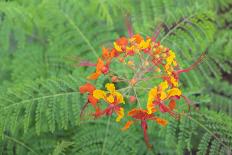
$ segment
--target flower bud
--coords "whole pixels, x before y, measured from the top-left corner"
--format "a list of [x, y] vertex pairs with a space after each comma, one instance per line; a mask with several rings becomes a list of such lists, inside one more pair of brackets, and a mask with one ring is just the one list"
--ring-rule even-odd
[[124, 62], [124, 58], [120, 57], [119, 60], [121, 63]]
[[137, 82], [137, 80], [133, 78], [133, 79], [130, 80], [130, 83], [133, 87]]
[[107, 74], [109, 70], [109, 68], [105, 66], [101, 69], [101, 71], [103, 74]]
[[128, 65], [130, 66], [134, 65], [134, 62], [132, 61], [128, 61]]
[[135, 96], [130, 96], [129, 101], [131, 103], [135, 103], [137, 99], [136, 98]]
[[118, 81], [118, 77], [116, 76], [114, 76], [111, 78], [112, 82], [117, 82]]

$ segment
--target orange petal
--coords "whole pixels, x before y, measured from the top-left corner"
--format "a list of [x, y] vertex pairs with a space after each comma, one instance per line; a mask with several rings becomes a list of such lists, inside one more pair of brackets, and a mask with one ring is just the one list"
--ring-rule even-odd
[[86, 78], [92, 80], [96, 80], [101, 74], [101, 72], [95, 72], [93, 73], [89, 76]]
[[103, 47], [102, 50], [102, 58], [104, 59], [108, 59], [109, 57], [109, 53], [108, 49]]
[[128, 42], [128, 41], [126, 37], [122, 37], [118, 39], [117, 39], [116, 43], [120, 46], [126, 46]]
[[135, 108], [133, 109], [128, 112], [128, 116], [132, 116], [140, 112], [140, 110]]
[[92, 105], [96, 105], [98, 101], [99, 100], [95, 98], [91, 95], [88, 96], [88, 100]]
[[104, 61], [102, 59], [98, 58], [98, 61], [96, 67], [96, 71], [101, 71], [101, 70], [104, 66]]
[[116, 57], [117, 55], [117, 51], [113, 48], [110, 53], [110, 58]]
[[162, 126], [166, 126], [168, 122], [167, 120], [159, 118], [156, 118], [156, 122], [160, 125]]
[[135, 122], [133, 121], [128, 121], [125, 125], [121, 130], [124, 131], [128, 129], [129, 127], [130, 129], [130, 126]]
[[88, 83], [86, 83], [86, 84], [80, 87], [79, 90], [81, 94], [88, 92], [91, 93], [96, 89], [92, 84]]

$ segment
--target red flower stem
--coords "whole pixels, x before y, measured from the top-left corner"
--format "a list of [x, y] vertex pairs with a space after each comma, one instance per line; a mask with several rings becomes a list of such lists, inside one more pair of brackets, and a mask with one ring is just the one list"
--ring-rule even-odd
[[149, 142], [149, 138], [147, 134], [147, 124], [145, 120], [142, 120], [141, 122], [141, 126], [143, 130], [144, 138], [146, 144], [148, 148], [151, 148], [152, 146]]

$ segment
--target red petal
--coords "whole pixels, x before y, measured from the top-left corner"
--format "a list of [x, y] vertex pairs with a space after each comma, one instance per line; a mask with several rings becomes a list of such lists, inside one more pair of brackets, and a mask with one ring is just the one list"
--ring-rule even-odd
[[91, 93], [96, 89], [92, 84], [88, 83], [84, 84], [86, 85], [80, 86], [79, 90], [81, 94], [88, 92]]
[[175, 100], [171, 100], [169, 103], [169, 107], [171, 111], [172, 110], [176, 107], [176, 103]]
[[89, 95], [88, 98], [89, 103], [93, 104], [91, 105], [96, 105], [98, 101], [98, 100], [91, 95]]
[[151, 148], [152, 146], [149, 142], [149, 138], [147, 134], [147, 127], [148, 129], [147, 122], [145, 121], [141, 121], [141, 126], [143, 130], [144, 138], [146, 144], [148, 148]]
[[170, 110], [165, 104], [161, 103], [160, 106], [160, 111], [163, 113], [171, 111]]

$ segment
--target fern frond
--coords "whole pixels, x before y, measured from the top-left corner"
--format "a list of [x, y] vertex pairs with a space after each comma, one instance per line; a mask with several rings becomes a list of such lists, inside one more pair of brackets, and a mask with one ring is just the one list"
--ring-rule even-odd
[[66, 129], [70, 126], [77, 125], [79, 121], [79, 113], [82, 102], [79, 99], [79, 94], [77, 91], [77, 87], [79, 82], [72, 76], [68, 76], [68, 77], [61, 79], [38, 80], [33, 83], [28, 83], [23, 86], [16, 87], [8, 90], [8, 92], [3, 96], [1, 96], [1, 128], [1, 134], [6, 131], [16, 133], [21, 129], [26, 133], [28, 129], [35, 126], [35, 130], [37, 134], [48, 131], [54, 132], [56, 128]]

